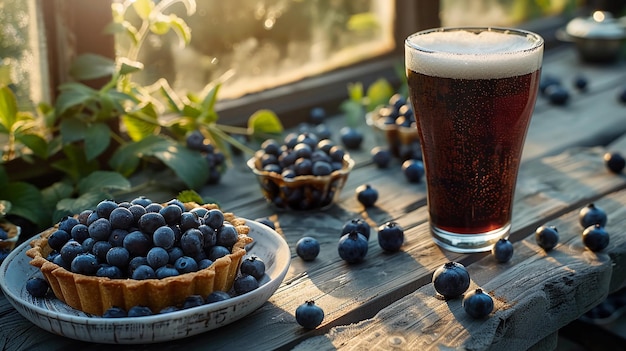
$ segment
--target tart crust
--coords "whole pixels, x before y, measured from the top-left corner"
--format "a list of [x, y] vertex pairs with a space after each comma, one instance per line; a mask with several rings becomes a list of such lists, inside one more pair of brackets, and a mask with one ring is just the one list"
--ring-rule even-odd
[[[40, 269], [57, 298], [74, 308], [90, 314], [101, 315], [108, 309], [114, 306], [123, 308], [127, 310], [134, 306], [147, 306], [155, 313], [166, 307], [182, 304], [186, 297], [193, 295], [201, 295], [204, 299], [213, 291], [228, 291], [232, 288], [241, 260], [246, 253], [245, 246], [254, 240], [248, 236], [249, 227], [245, 225], [245, 220], [234, 216], [231, 212], [224, 212], [225, 221], [229, 222], [235, 226], [239, 234], [238, 240], [234, 245], [230, 254], [218, 259], [209, 267], [198, 271], [160, 279], [135, 280], [131, 279], [111, 279], [106, 277], [88, 276], [71, 272], [46, 259], [52, 250], [48, 245], [48, 237], [55, 231], [56, 227], [51, 228], [41, 233], [40, 238], [31, 241], [31, 247], [25, 254], [31, 258], [30, 264]], [[201, 206], [195, 203], [184, 203], [188, 210], [192, 208]], [[201, 205], [207, 209], [219, 208], [213, 204]]]

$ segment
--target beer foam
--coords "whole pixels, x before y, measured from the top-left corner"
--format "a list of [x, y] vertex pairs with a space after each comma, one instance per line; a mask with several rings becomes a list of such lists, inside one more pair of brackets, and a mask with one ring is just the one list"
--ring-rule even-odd
[[446, 78], [467, 79], [488, 79], [512, 77], [531, 73], [541, 68], [543, 53], [543, 40], [539, 37], [530, 33], [526, 35], [512, 35], [497, 31], [484, 31], [477, 34], [466, 30], [455, 30], [451, 31], [433, 31], [426, 33], [413, 35], [407, 38], [405, 52], [406, 68], [422, 74]]

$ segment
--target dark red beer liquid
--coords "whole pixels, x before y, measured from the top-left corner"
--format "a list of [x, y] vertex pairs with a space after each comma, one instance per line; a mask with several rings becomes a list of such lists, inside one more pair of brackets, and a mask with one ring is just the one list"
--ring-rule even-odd
[[411, 101], [414, 108], [424, 161], [428, 188], [428, 202], [431, 224], [443, 230], [460, 234], [484, 233], [501, 228], [510, 223], [513, 198], [524, 141], [536, 99], [540, 70], [525, 75], [498, 79], [454, 79], [429, 76], [408, 70], [408, 83]]

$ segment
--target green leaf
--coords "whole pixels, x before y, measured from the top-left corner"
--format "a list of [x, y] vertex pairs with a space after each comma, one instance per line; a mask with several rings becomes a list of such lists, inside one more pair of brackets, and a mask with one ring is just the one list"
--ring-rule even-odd
[[179, 114], [183, 111], [180, 106], [182, 105], [180, 98], [165, 79], [161, 78], [158, 82], [160, 87], [159, 88], [159, 92], [165, 97], [169, 110]]
[[46, 223], [47, 217], [41, 210], [40, 212], [37, 204], [41, 204], [41, 195], [38, 188], [33, 185], [23, 182], [9, 182], [6, 187], [0, 188], [0, 198], [11, 203], [11, 210], [7, 213], [22, 217], [38, 225], [42, 225]]
[[282, 124], [279, 118], [273, 111], [265, 109], [261, 109], [252, 114], [248, 121], [248, 128], [250, 133], [253, 134], [263, 133], [268, 134], [278, 134], [282, 133], [284, 129]]
[[180, 201], [184, 203], [185, 202], [194, 202], [202, 205], [204, 202], [202, 196], [195, 191], [193, 190], [184, 190], [179, 193], [176, 198]]
[[203, 89], [206, 90], [208, 89], [205, 96], [202, 100], [201, 105], [203, 110], [208, 111], [214, 111], [214, 107], [217, 100], [217, 95], [221, 86], [221, 84], [209, 84], [208, 86]]
[[42, 200], [43, 200], [42, 205], [46, 208], [51, 212], [56, 208], [56, 204], [62, 199], [71, 197], [74, 192], [74, 186], [68, 178], [64, 178], [63, 180], [56, 182], [49, 186], [41, 190]]
[[106, 57], [99, 55], [87, 53], [88, 54], [83, 54], [77, 57], [70, 68], [70, 75], [77, 80], [86, 80], [110, 76], [114, 74], [116, 70], [116, 65], [114, 61]]
[[111, 132], [109, 126], [105, 123], [93, 123], [88, 126], [85, 132], [85, 136], [84, 140], [85, 144], [85, 151], [86, 159], [89, 161], [93, 160], [105, 151], [108, 147], [110, 143], [111, 136]]
[[380, 27], [380, 25], [377, 16], [372, 12], [366, 12], [362, 13], [358, 13], [353, 15], [348, 19], [347, 28], [352, 31], [367, 31], [376, 29]]
[[153, 104], [151, 103], [147, 103], [139, 110], [126, 114], [122, 116], [122, 121], [127, 130], [127, 133], [133, 141], [138, 141], [156, 133], [159, 127], [158, 114]]
[[120, 63], [120, 73], [121, 75], [125, 75], [137, 72], [143, 70], [144, 66], [141, 62], [137, 61], [133, 61], [129, 59], [122, 57], [118, 59]]
[[68, 110], [77, 106], [84, 106], [97, 96], [98, 92], [91, 88], [79, 83], [69, 83], [60, 86], [61, 94], [57, 98], [55, 104], [55, 113], [58, 115], [62, 115]]
[[85, 209], [94, 209], [98, 203], [110, 197], [110, 194], [102, 192], [93, 191], [83, 194], [76, 198], [66, 198], [62, 199], [57, 203], [56, 208], [53, 214], [53, 221], [57, 222], [65, 216], [79, 213]]
[[350, 100], [357, 103], [362, 103], [364, 96], [363, 84], [360, 82], [356, 82], [358, 83], [348, 83], [347, 90], [348, 90], [349, 100]]
[[372, 111], [379, 106], [384, 105], [388, 102], [390, 97], [394, 94], [394, 90], [390, 83], [386, 79], [380, 78], [373, 83], [369, 86], [367, 91], [368, 107], [367, 106], [368, 111]]
[[21, 143], [30, 149], [34, 154], [43, 159], [46, 159], [48, 156], [48, 144], [45, 139], [38, 135], [34, 134], [16, 134], [16, 139]]
[[170, 23], [171, 27], [178, 36], [180, 40], [183, 45], [189, 45], [191, 38], [191, 30], [185, 21], [174, 14], [170, 14]]
[[78, 182], [83, 177], [100, 168], [97, 160], [87, 161], [85, 156], [85, 152], [81, 146], [73, 144], [69, 144], [62, 148], [65, 158], [50, 164], [55, 169], [59, 170], [68, 175], [74, 182]]
[[346, 120], [346, 125], [353, 127], [356, 127], [363, 123], [364, 111], [363, 105], [352, 100], [345, 100], [340, 106], [340, 110], [344, 113]]
[[107, 171], [95, 171], [79, 181], [78, 186], [78, 190], [79, 194], [84, 194], [96, 192], [97, 193], [107, 193], [111, 190], [129, 190], [131, 185], [128, 179], [127, 179], [121, 174], [117, 172]]
[[137, 0], [131, 3], [135, 11], [139, 17], [143, 20], [147, 20], [150, 16], [155, 6], [154, 2], [151, 0]]
[[77, 141], [84, 140], [88, 126], [85, 122], [77, 118], [67, 118], [62, 120], [59, 126], [60, 128], [60, 132], [64, 144], [71, 143]]
[[17, 119], [17, 114], [18, 110], [17, 105], [17, 101], [15, 95], [11, 89], [7, 86], [2, 86], [0, 89], [0, 122], [4, 127], [7, 131], [11, 131]]

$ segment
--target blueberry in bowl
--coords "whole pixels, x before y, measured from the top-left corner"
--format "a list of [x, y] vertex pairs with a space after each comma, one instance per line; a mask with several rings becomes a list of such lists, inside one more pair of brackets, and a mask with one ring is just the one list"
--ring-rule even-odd
[[247, 161], [247, 165], [256, 176], [264, 198], [277, 209], [302, 211], [311, 210], [324, 210], [332, 206], [334, 202], [338, 197], [354, 165], [354, 161], [343, 147], [328, 139], [319, 139], [315, 134], [308, 132], [295, 133], [289, 134], [281, 141], [270, 139], [263, 142], [260, 149]]

